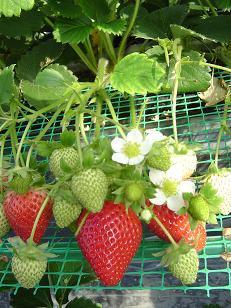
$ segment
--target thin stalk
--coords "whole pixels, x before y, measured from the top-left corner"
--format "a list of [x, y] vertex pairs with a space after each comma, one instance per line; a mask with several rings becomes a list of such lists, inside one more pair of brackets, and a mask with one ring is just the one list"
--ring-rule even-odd
[[224, 130], [224, 125], [227, 125], [228, 110], [229, 104], [230, 103], [229, 100], [231, 93], [231, 92], [228, 92], [227, 96], [225, 100], [224, 110], [223, 117], [218, 135], [216, 148], [215, 157], [215, 165], [217, 168], [218, 170], [218, 165], [219, 153], [220, 145], [222, 137]]
[[206, 16], [209, 17], [209, 13], [208, 15], [206, 8], [202, 2], [201, 0], [197, 0], [197, 1], [202, 8]]
[[[79, 129], [80, 125], [80, 113], [77, 112], [76, 114], [75, 123], [75, 128], [76, 140], [77, 148], [79, 156], [80, 161], [80, 165], [82, 165], [83, 158], [81, 146], [80, 133]], [[78, 112], [78, 107], [77, 110]]]
[[5, 142], [6, 136], [3, 136], [5, 137], [1, 140], [1, 144], [0, 159], [0, 192], [4, 191], [3, 190], [3, 171], [2, 173], [3, 167], [3, 160], [4, 154]]
[[29, 149], [27, 156], [26, 163], [26, 167], [28, 167], [29, 168], [31, 156], [33, 152], [33, 148], [34, 148], [32, 144], [31, 147]]
[[104, 34], [105, 40], [105, 42], [107, 47], [107, 51], [113, 63], [116, 63], [116, 55], [115, 50], [113, 46], [112, 41], [109, 34], [107, 33]]
[[44, 20], [45, 20], [47, 24], [51, 26], [51, 28], [54, 28], [54, 23], [47, 17], [45, 17]]
[[[72, 96], [68, 102], [66, 106], [64, 111], [63, 120], [64, 120], [66, 114], [70, 109], [72, 105], [74, 100], [74, 96]], [[63, 121], [62, 127], [62, 131], [64, 131], [66, 127], [65, 126], [65, 122]]]
[[94, 135], [95, 139], [98, 139], [100, 135], [100, 129], [101, 123], [100, 116], [102, 112], [102, 99], [99, 97], [97, 97], [96, 112], [96, 120], [95, 129], [95, 133]]
[[[118, 118], [117, 117], [113, 106], [110, 99], [105, 92], [101, 91], [100, 94], [101, 92], [102, 97], [105, 101], [106, 102], [112, 116], [112, 119], [116, 122], [118, 122]], [[119, 126], [117, 126], [117, 128], [119, 132], [124, 139], [126, 139], [126, 135], [124, 133], [123, 129]]]
[[131, 96], [130, 101], [130, 109], [131, 119], [132, 127], [136, 127], [136, 112], [135, 101], [134, 96]]
[[140, 4], [140, 0], [135, 0], [135, 5], [132, 17], [131, 18], [130, 22], [126, 31], [121, 41], [118, 52], [118, 61], [123, 57], [126, 44], [128, 37], [135, 23], [138, 13]]
[[171, 243], [175, 246], [179, 246], [177, 244], [171, 235], [159, 219], [154, 215], [151, 217], [154, 219], [164, 232], [168, 238]]
[[23, 144], [29, 130], [33, 122], [32, 120], [30, 121], [29, 121], [25, 129], [20, 141], [16, 156], [15, 163], [16, 167], [20, 166], [19, 165], [20, 154], [22, 149]]
[[13, 156], [15, 161], [16, 157], [16, 153], [17, 155], [16, 147], [17, 139], [16, 141], [15, 136], [13, 132], [13, 126], [12, 128], [11, 126], [10, 131], [11, 147]]
[[77, 44], [70, 44], [70, 45], [80, 58], [91, 71], [96, 75], [97, 73], [97, 69], [85, 55], [84, 53], [81, 49]]
[[86, 212], [77, 229], [75, 233], [75, 237], [77, 237], [81, 229], [85, 223], [90, 213], [91, 212], [87, 211]]
[[89, 144], [86, 133], [84, 127], [84, 113], [81, 113], [80, 116], [80, 131], [84, 141], [87, 146]]
[[33, 242], [34, 237], [38, 223], [43, 212], [50, 198], [50, 193], [52, 192], [48, 193], [40, 208], [35, 220], [34, 223], [31, 233], [29, 240], [29, 242]]
[[227, 67], [225, 67], [218, 65], [210, 63], [204, 62], [200, 62], [200, 65], [202, 65], [215, 68], [218, 69], [229, 72], [230, 73], [231, 73], [231, 69]]
[[85, 42], [84, 45], [87, 51], [94, 66], [97, 67], [97, 63], [96, 59], [92, 46], [89, 36], [88, 37]]
[[139, 128], [142, 117], [147, 103], [147, 101], [145, 98], [144, 101], [141, 107], [138, 118], [136, 126], [136, 128]]
[[177, 102], [177, 94], [179, 82], [179, 80], [181, 72], [181, 62], [182, 46], [180, 45], [178, 40], [176, 39], [174, 42], [175, 46], [174, 47], [175, 54], [174, 54], [176, 61], [176, 63], [174, 69], [175, 74], [174, 78], [172, 96], [172, 114], [173, 130], [174, 138], [176, 143], [178, 143], [177, 124], [176, 114]]
[[218, 15], [215, 9], [210, 0], [206, 0], [206, 1], [208, 5], [211, 10], [211, 11], [214, 16], [218, 16]]
[[0, 127], [0, 132], [10, 126], [10, 120], [7, 120], [7, 121], [3, 123]]

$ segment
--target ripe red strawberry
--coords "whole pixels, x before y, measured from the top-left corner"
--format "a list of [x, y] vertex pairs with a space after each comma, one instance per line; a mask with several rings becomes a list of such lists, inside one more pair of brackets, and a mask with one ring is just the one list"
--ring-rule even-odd
[[[90, 213], [76, 238], [84, 256], [88, 261], [98, 277], [104, 285], [109, 286], [117, 285], [122, 278], [128, 266], [136, 252], [140, 244], [142, 237], [142, 226], [140, 221], [133, 210], [129, 209], [126, 211], [124, 204], [115, 204], [110, 201], [106, 201], [102, 210], [97, 213]], [[85, 211], [83, 211], [77, 223], [79, 225], [83, 218]]]
[[[159, 205], [161, 206], [154, 205], [153, 211], [159, 220], [163, 223], [165, 227], [170, 233], [175, 241], [179, 242], [183, 237], [187, 243], [195, 240], [195, 248], [198, 252], [205, 247], [206, 241], [206, 231], [204, 227], [200, 224], [192, 231], [190, 228], [189, 219], [187, 214], [179, 215], [168, 208], [167, 205]], [[158, 237], [164, 240], [169, 242], [168, 238], [164, 232], [154, 219], [152, 219], [149, 224], [149, 229], [155, 233]]]
[[[13, 191], [9, 191], [6, 195], [3, 204], [5, 214], [13, 231], [25, 241], [29, 238], [37, 215], [41, 206], [47, 195], [45, 191], [31, 189], [30, 191], [23, 195], [20, 195]], [[37, 226], [34, 238], [34, 242], [39, 243], [48, 225], [52, 215], [52, 203], [50, 199], [41, 216]]]

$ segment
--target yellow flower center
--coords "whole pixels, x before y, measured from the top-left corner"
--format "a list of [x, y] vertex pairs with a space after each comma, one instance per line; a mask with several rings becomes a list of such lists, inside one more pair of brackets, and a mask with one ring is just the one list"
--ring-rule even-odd
[[132, 158], [138, 156], [140, 153], [140, 145], [136, 143], [130, 142], [126, 143], [126, 144], [123, 149], [124, 154], [129, 158]]
[[167, 198], [168, 197], [175, 195], [177, 191], [177, 183], [174, 181], [172, 181], [168, 179], [167, 179], [163, 182], [162, 186], [162, 190]]

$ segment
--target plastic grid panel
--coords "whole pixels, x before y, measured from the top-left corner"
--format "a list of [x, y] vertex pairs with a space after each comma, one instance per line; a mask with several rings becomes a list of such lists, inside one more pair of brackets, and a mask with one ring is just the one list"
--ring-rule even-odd
[[[167, 245], [148, 232], [144, 232], [143, 241], [138, 251], [120, 284], [112, 288], [105, 287], [98, 281], [88, 284], [80, 284], [81, 279], [91, 274], [85, 270], [85, 261], [74, 238], [68, 232], [57, 230], [53, 222], [46, 232], [43, 242], [49, 241], [55, 244], [51, 251], [60, 257], [50, 260], [49, 262], [60, 262], [59, 272], [46, 272], [59, 277], [53, 285], [37, 285], [34, 291], [36, 293], [39, 288], [53, 288], [55, 292], [62, 288], [99, 290], [103, 289], [124, 290], [181, 290], [185, 292], [189, 290], [205, 290], [209, 296], [210, 291], [218, 289], [230, 290], [231, 282], [230, 264], [219, 257], [222, 252], [231, 250], [231, 242], [222, 237], [221, 230], [231, 224], [231, 216], [218, 216], [219, 225], [215, 226], [207, 226], [208, 238], [206, 247], [200, 254], [200, 268], [197, 282], [190, 286], [184, 286], [165, 269], [160, 267], [159, 260], [152, 255]], [[223, 105], [206, 108], [199, 98], [197, 94], [183, 94], [178, 96], [177, 118], [179, 138], [192, 143], [196, 142], [201, 144], [202, 148], [199, 153], [199, 173], [206, 169], [214, 156], [216, 140], [223, 111]], [[167, 135], [172, 134], [171, 113], [171, 95], [164, 94], [144, 97], [136, 97], [135, 102], [138, 111], [144, 100], [146, 100], [146, 108], [141, 123], [145, 128], [157, 128]], [[117, 95], [112, 98], [116, 113], [122, 124], [129, 125], [130, 121], [129, 114], [129, 102], [121, 95]], [[220, 166], [231, 167], [231, 139], [227, 136], [223, 136], [221, 145]], [[10, 262], [7, 267], [0, 272], [0, 287], [13, 286], [16, 293], [20, 286], [16, 282], [10, 285], [7, 278], [12, 275]], [[61, 130], [60, 125], [63, 116], [61, 114], [45, 135], [45, 139], [49, 140], [56, 139]], [[52, 115], [48, 114], [32, 126], [29, 138], [34, 138], [49, 121]], [[80, 261], [82, 265], [78, 272], [65, 272], [66, 263]], [[117, 134], [115, 127], [107, 122], [102, 128], [102, 134], [112, 136]], [[64, 286], [60, 279], [71, 278], [72, 274], [78, 278], [75, 286]], [[85, 116], [85, 124], [91, 137], [94, 131], [94, 125], [90, 120], [90, 116]], [[7, 246], [7, 239], [3, 239], [0, 249], [0, 254], [10, 256]], [[17, 128], [17, 135], [19, 140], [25, 128], [25, 123], [21, 123]], [[219, 76], [231, 83], [231, 75], [220, 74]], [[104, 105], [103, 114], [109, 115], [108, 109]], [[10, 143], [6, 147], [6, 152], [10, 153]], [[231, 123], [231, 110], [229, 110], [229, 120]], [[73, 126], [72, 121], [69, 128]]]

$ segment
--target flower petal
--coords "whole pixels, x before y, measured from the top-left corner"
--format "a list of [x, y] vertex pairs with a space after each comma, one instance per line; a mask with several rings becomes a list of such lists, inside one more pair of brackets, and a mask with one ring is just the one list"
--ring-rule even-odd
[[123, 139], [118, 137], [115, 137], [111, 142], [111, 146], [113, 151], [116, 152], [122, 152], [122, 150], [124, 146], [126, 143], [127, 142]]
[[143, 161], [144, 157], [144, 155], [140, 155], [142, 154], [138, 155], [129, 159], [128, 164], [131, 165], [136, 165]]
[[160, 186], [166, 177], [166, 173], [163, 171], [151, 168], [149, 174], [150, 181], [155, 185], [159, 185]]
[[137, 129], [134, 129], [130, 131], [127, 135], [127, 141], [129, 142], [133, 142], [139, 144], [141, 144], [143, 140], [143, 136], [141, 132]]
[[164, 136], [161, 132], [156, 130], [157, 129], [150, 129], [146, 130], [147, 135], [145, 139], [147, 139], [151, 141], [152, 141], [152, 143], [159, 141], [160, 141], [166, 138], [166, 136]]
[[172, 165], [166, 172], [166, 175], [168, 179], [176, 181], [181, 181], [183, 176], [182, 175], [182, 171], [181, 167], [177, 164], [177, 165], [176, 164]]
[[140, 150], [143, 155], [146, 155], [151, 149], [153, 144], [151, 140], [147, 139], [145, 139], [142, 143], [140, 147]]
[[166, 197], [163, 192], [159, 189], [156, 189], [155, 197], [151, 199], [149, 199], [152, 204], [159, 205], [163, 205], [166, 201]]
[[196, 189], [196, 187], [194, 182], [190, 180], [185, 180], [187, 181], [183, 181], [179, 184], [178, 189], [178, 193], [181, 194], [188, 192], [193, 194], [194, 196]]
[[112, 160], [122, 164], [128, 164], [129, 158], [123, 153], [114, 153], [112, 156]]
[[177, 195], [169, 197], [167, 199], [167, 205], [169, 209], [176, 212], [180, 210], [185, 204], [183, 199], [181, 195]]

